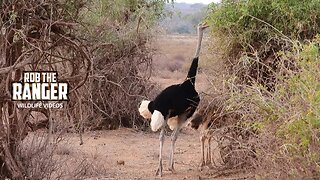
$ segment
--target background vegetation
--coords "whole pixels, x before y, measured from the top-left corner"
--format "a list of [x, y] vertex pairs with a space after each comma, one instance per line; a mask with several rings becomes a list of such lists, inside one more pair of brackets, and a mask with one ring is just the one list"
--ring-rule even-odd
[[[256, 161], [249, 161], [257, 171], [256, 178], [271, 179], [279, 178], [284, 179], [294, 178], [301, 179], [309, 177], [318, 178], [320, 174], [319, 163], [319, 150], [320, 116], [319, 101], [320, 85], [319, 76], [320, 69], [319, 62], [320, 4], [316, 1], [306, 1], [302, 2], [297, 0], [290, 1], [278, 0], [251, 0], [245, 1], [225, 0], [218, 4], [211, 4], [207, 19], [212, 27], [211, 33], [213, 38], [212, 42], [220, 46], [213, 46], [212, 51], [219, 52], [219, 58], [227, 67], [227, 77], [224, 81], [225, 88], [221, 90], [221, 94], [227, 95], [227, 99], [223, 107], [225, 113], [231, 111], [239, 115], [240, 120], [228, 124], [244, 127], [252, 131], [250, 144]], [[248, 153], [243, 155], [248, 157]]]
[[[53, 155], [62, 133], [69, 131], [76, 131], [80, 133], [80, 139], [82, 144], [81, 133], [84, 129], [113, 129], [121, 126], [130, 127], [143, 127], [143, 123], [139, 117], [136, 108], [139, 101], [152, 90], [151, 85], [146, 81], [149, 75], [152, 50], [147, 44], [152, 34], [152, 28], [163, 15], [165, 0], [142, 1], [131, 1], [127, 0], [115, 1], [105, 0], [101, 1], [47, 0], [39, 1], [35, 0], [9, 1], [0, 1], [0, 115], [1, 119], [0, 124], [0, 178], [9, 177], [13, 179], [42, 179], [75, 177], [82, 173], [84, 165], [75, 166], [74, 170], [76, 174], [64, 172], [54, 160]], [[64, 104], [65, 108], [60, 110], [40, 109], [16, 109], [16, 102], [12, 102], [10, 96], [10, 85], [12, 81], [21, 81], [22, 71], [40, 71], [43, 70], [58, 71], [60, 81], [67, 81], [70, 86], [69, 101]], [[32, 139], [26, 134], [46, 126], [49, 132], [42, 140]]]

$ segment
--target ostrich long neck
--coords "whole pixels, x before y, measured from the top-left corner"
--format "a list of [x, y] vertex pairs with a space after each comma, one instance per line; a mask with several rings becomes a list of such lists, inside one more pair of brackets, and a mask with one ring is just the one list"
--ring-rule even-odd
[[200, 53], [201, 45], [203, 34], [203, 30], [202, 29], [198, 29], [198, 40], [196, 52], [194, 57], [197, 58], [195, 57], [199, 57]]

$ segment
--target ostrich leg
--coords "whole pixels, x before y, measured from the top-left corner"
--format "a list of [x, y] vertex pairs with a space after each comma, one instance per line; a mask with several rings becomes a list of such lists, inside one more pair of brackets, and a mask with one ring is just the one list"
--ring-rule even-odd
[[202, 154], [201, 158], [200, 169], [201, 171], [202, 169], [205, 164], [205, 159], [204, 148], [204, 144], [206, 139], [205, 135], [201, 135], [200, 139], [201, 143], [201, 156]]
[[206, 166], [207, 164], [209, 168], [213, 168], [212, 157], [211, 145], [211, 141], [212, 137], [210, 136], [208, 139], [207, 155], [206, 162]]
[[172, 140], [171, 144], [172, 142], [171, 147], [171, 151], [169, 165], [169, 170], [173, 172], [174, 172], [174, 157], [175, 143], [177, 139], [179, 132], [181, 128], [181, 127], [180, 123], [174, 130], [171, 136], [171, 142]]
[[165, 129], [165, 125], [164, 124], [161, 128], [160, 137], [159, 135], [160, 144], [159, 159], [159, 163], [158, 168], [156, 172], [156, 175], [160, 175], [158, 176], [162, 177], [162, 172], [163, 168], [162, 161], [162, 156], [163, 144], [164, 140], [165, 136], [164, 138]]

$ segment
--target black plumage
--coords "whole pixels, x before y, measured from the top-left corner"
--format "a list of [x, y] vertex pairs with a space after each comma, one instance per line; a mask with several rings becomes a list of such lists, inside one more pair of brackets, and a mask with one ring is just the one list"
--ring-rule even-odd
[[186, 113], [187, 118], [191, 117], [195, 111], [199, 103], [200, 99], [198, 94], [195, 88], [195, 79], [197, 71], [198, 63], [198, 57], [193, 59], [193, 60], [186, 79], [183, 83], [170, 86], [163, 90], [154, 100], [149, 103], [148, 109], [152, 114], [156, 110], [160, 111], [161, 113], [166, 119]]

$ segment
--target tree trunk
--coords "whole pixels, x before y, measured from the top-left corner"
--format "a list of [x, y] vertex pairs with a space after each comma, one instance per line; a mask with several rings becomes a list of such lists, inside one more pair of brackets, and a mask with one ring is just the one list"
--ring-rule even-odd
[[[0, 119], [1, 117], [0, 126], [0, 161], [1, 165], [0, 170], [1, 174], [12, 179], [23, 179], [23, 169], [22, 164], [15, 156], [17, 147], [21, 140], [21, 121], [20, 123], [17, 115], [17, 111], [15, 107], [15, 103], [6, 98], [0, 102]], [[1, 43], [0, 60], [5, 62], [0, 65], [4, 65], [6, 67], [12, 66], [22, 54], [22, 41], [18, 41], [14, 42], [15, 31], [21, 29], [22, 25], [21, 19], [22, 15], [20, 10], [19, 3], [11, 4], [5, 1], [9, 8], [10, 7], [13, 12], [17, 12], [16, 22], [8, 26], [6, 30], [5, 29], [5, 34], [1, 35]], [[9, 72], [7, 76], [3, 75], [0, 76], [0, 83], [1, 87], [5, 87], [0, 89], [1, 93], [0, 94], [4, 94], [5, 96], [9, 96], [8, 93], [10, 90], [10, 85], [12, 81], [19, 81], [21, 73], [19, 69], [14, 72]], [[12, 75], [15, 77], [12, 80]]]

